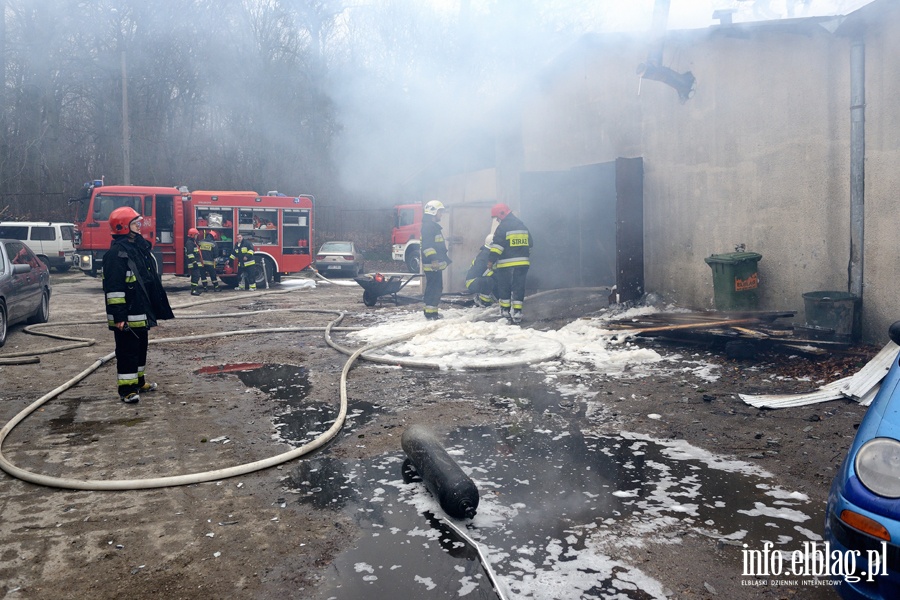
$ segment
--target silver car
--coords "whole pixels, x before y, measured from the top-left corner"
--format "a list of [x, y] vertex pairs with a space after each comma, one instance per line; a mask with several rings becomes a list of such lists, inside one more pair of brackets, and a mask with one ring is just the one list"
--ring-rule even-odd
[[24, 321], [31, 323], [43, 323], [49, 320], [51, 286], [48, 267], [21, 241], [8, 239], [0, 239], [0, 347], [6, 343], [8, 326]]
[[365, 262], [362, 254], [352, 241], [328, 241], [321, 246], [315, 258], [315, 269], [325, 276], [341, 273], [353, 276], [365, 273]]

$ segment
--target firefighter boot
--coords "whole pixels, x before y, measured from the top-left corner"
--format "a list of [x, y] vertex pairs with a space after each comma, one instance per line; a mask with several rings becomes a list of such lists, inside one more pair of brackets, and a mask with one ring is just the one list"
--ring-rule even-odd
[[511, 320], [513, 324], [520, 324], [522, 321], [522, 311], [517, 309], [514, 309], [511, 314]]
[[508, 307], [501, 307], [500, 314], [501, 318], [511, 319], [510, 308]]
[[218, 292], [221, 291], [218, 281], [217, 281], [213, 283], [213, 290], [214, 292]]
[[203, 293], [199, 290], [201, 289], [192, 289], [191, 294], [193, 296], [199, 296]]

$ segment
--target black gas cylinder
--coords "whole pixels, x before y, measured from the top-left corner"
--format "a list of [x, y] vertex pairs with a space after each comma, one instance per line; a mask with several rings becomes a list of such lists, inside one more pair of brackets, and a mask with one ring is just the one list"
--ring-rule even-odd
[[401, 436], [401, 445], [408, 458], [430, 492], [439, 502], [441, 507], [449, 516], [460, 519], [474, 517], [479, 501], [479, 494], [475, 484], [449, 455], [431, 430], [422, 425], [414, 425], [407, 428]]

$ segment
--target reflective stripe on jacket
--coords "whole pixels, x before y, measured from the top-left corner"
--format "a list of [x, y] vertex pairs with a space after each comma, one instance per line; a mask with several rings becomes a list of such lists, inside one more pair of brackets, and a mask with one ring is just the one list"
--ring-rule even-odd
[[201, 260], [204, 265], [214, 266], [215, 264], [216, 245], [214, 241], [208, 240], [199, 241], [198, 247], [199, 246], [201, 253]]
[[246, 267], [255, 265], [255, 260], [254, 256], [255, 250], [253, 244], [245, 239], [235, 246], [228, 260], [238, 260], [239, 266]]
[[496, 268], [505, 268], [530, 265], [530, 249], [533, 245], [533, 241], [527, 228], [519, 218], [510, 212], [500, 223], [495, 231], [491, 246], [491, 250]]
[[442, 227], [430, 217], [423, 219], [421, 231], [422, 265], [423, 271], [442, 271], [446, 269], [450, 262], [445, 241], [442, 234]]

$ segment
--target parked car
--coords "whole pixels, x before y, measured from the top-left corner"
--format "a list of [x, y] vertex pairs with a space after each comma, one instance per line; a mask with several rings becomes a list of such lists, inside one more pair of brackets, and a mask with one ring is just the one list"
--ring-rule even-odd
[[[855, 556], [855, 570], [840, 577], [843, 581], [836, 589], [843, 599], [888, 600], [900, 598], [900, 363], [896, 356], [878, 392], [863, 418], [847, 455], [832, 484], [827, 505], [825, 531], [833, 556]], [[889, 338], [900, 345], [900, 321], [890, 327]], [[868, 559], [875, 556], [886, 558], [876, 567]]]
[[355, 276], [365, 273], [365, 262], [362, 254], [352, 241], [328, 241], [321, 246], [315, 258], [315, 268], [325, 275], [341, 273]]
[[0, 346], [5, 345], [9, 326], [24, 321], [31, 323], [43, 323], [49, 320], [49, 305], [51, 291], [49, 269], [23, 242], [16, 240], [0, 239]]
[[58, 222], [22, 222], [8, 221], [0, 223], [0, 238], [14, 239], [22, 241], [48, 266], [60, 272], [66, 272], [76, 263], [74, 242], [75, 228], [74, 223]]

